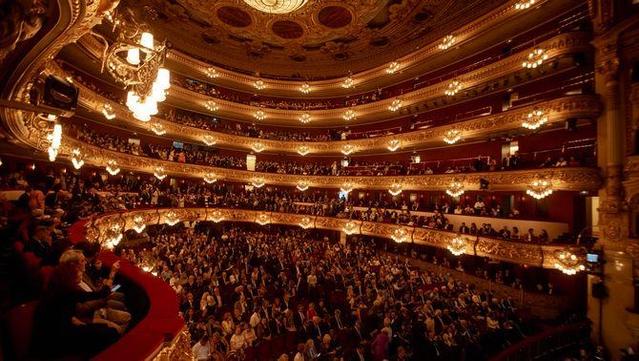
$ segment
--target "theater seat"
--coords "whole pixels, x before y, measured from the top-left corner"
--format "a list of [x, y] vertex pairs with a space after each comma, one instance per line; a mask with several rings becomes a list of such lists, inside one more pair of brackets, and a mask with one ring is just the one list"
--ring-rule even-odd
[[8, 350], [15, 360], [24, 360], [27, 358], [31, 339], [35, 310], [38, 303], [36, 300], [28, 303], [22, 304], [13, 308], [8, 312], [6, 320], [6, 328], [9, 332], [10, 350]]

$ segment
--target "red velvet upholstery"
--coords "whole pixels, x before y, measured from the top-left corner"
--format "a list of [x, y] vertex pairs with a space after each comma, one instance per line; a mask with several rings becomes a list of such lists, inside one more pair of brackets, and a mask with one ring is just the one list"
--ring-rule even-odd
[[29, 349], [35, 312], [38, 302], [34, 301], [17, 306], [10, 310], [7, 315], [7, 327], [9, 331], [9, 335], [13, 356], [18, 360], [23, 360], [27, 357]]

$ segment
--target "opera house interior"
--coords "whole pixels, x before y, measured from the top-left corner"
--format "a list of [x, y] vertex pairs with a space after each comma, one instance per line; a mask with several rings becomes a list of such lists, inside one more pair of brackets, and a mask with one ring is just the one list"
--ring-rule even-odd
[[197, 361], [572, 361], [639, 361], [639, 0], [0, 0], [0, 360]]

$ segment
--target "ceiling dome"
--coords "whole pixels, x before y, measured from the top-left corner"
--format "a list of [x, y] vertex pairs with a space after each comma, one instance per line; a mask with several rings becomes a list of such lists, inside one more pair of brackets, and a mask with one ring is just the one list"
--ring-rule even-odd
[[306, 4], [308, 0], [244, 0], [245, 3], [254, 8], [263, 12], [274, 14], [283, 14], [292, 12], [297, 10]]

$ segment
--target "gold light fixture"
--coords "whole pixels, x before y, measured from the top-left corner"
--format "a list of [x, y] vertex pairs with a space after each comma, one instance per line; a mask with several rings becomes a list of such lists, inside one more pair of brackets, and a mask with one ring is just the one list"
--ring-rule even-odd
[[61, 145], [62, 137], [62, 125], [58, 123], [55, 123], [51, 132], [47, 135], [47, 139], [49, 142], [48, 152], [49, 160], [52, 162], [56, 160]]
[[454, 180], [448, 187], [445, 192], [450, 196], [455, 198], [460, 196], [465, 192], [464, 188], [463, 183], [460, 182], [456, 180]]
[[161, 180], [165, 179], [167, 175], [163, 166], [158, 166], [154, 168], [154, 172], [153, 173], [155, 177], [161, 181]]
[[392, 152], [393, 152], [399, 149], [401, 144], [400, 140], [396, 139], [392, 139], [394, 140], [390, 140], [387, 145], [387, 149]]
[[544, 61], [548, 59], [548, 55], [545, 50], [541, 48], [537, 48], [532, 51], [528, 54], [527, 60], [522, 63], [522, 67], [530, 69], [534, 69], [541, 65]]
[[307, 83], [306, 82], [301, 85], [299, 90], [304, 94], [309, 94], [311, 91], [311, 86]]
[[440, 50], [446, 50], [452, 46], [455, 42], [456, 39], [454, 35], [451, 34], [444, 37], [438, 46]]
[[151, 124], [151, 130], [157, 135], [161, 135], [159, 136], [166, 134], [166, 131], [164, 127], [161, 123], [156, 123], [158, 122]]
[[207, 110], [211, 112], [216, 112], [219, 110], [219, 106], [218, 105], [215, 101], [209, 100], [210, 101], [206, 101], [205, 105], [204, 105]]
[[349, 193], [354, 189], [354, 187], [352, 183], [344, 183], [340, 188], [341, 191], [348, 194]]
[[344, 155], [348, 155], [352, 154], [355, 150], [355, 147], [349, 144], [344, 144], [346, 145], [342, 146], [341, 151]]
[[259, 121], [261, 121], [265, 119], [266, 117], [266, 113], [264, 112], [265, 111], [259, 110], [254, 113], [255, 120], [256, 118]]
[[105, 246], [108, 250], [114, 248], [120, 243], [123, 238], [122, 230], [122, 226], [117, 223], [112, 223], [107, 229], [105, 233]]
[[307, 216], [306, 216], [302, 218], [299, 223], [299, 226], [304, 229], [308, 229], [308, 228], [312, 227], [313, 223], [311, 218]]
[[453, 96], [457, 94], [462, 88], [462, 86], [460, 82], [456, 80], [455, 80], [450, 83], [445, 91], [445, 95], [449, 96]]
[[555, 261], [555, 268], [568, 275], [575, 275], [577, 272], [585, 270], [585, 267], [582, 260], [580, 256], [577, 255], [577, 251], [573, 251], [569, 249], [562, 250], [557, 250], [554, 255]]
[[529, 8], [535, 4], [536, 2], [536, 0], [523, 0], [525, 1], [520, 1], [515, 4], [514, 7], [517, 10], [524, 10]]
[[260, 11], [271, 14], [285, 14], [293, 12], [299, 9], [305, 5], [309, 0], [243, 0], [246, 4]]
[[259, 153], [265, 150], [265, 146], [262, 143], [258, 142], [254, 142], [251, 147], [254, 152]]
[[270, 218], [267, 214], [263, 213], [261, 214], [259, 214], [256, 219], [256, 222], [262, 226], [266, 225], [270, 223]]
[[391, 112], [395, 112], [399, 110], [400, 109], [402, 104], [402, 100], [398, 98], [396, 99], [394, 99], [388, 108]]
[[349, 121], [355, 118], [356, 116], [356, 114], [354, 110], [353, 109], [349, 109], [347, 110], [346, 110], [342, 117], [343, 117], [344, 120]]
[[80, 149], [78, 148], [74, 148], [71, 153], [71, 160], [73, 167], [77, 170], [81, 169], [81, 168], [85, 163], [83, 159], [84, 157]]
[[459, 236], [455, 236], [457, 237], [452, 238], [449, 243], [447, 247], [447, 248], [453, 255], [458, 256], [459, 256], [465, 253], [466, 249], [466, 245], [467, 243], [465, 239]]
[[348, 221], [343, 227], [343, 231], [344, 231], [346, 235], [351, 235], [357, 233], [358, 229], [357, 224], [353, 221]]
[[302, 145], [297, 148], [298, 155], [299, 153], [302, 156], [304, 156], [310, 153], [309, 147], [304, 145]]
[[306, 124], [310, 123], [311, 121], [311, 117], [309, 113], [304, 113], [298, 118], [301, 123]]
[[214, 136], [210, 135], [205, 135], [202, 139], [203, 142], [208, 146], [212, 146], [216, 144], [217, 143], [217, 139]]
[[296, 186], [297, 189], [303, 192], [309, 189], [309, 184], [307, 182], [303, 181], [298, 181], [298, 182]]
[[175, 212], [171, 210], [165, 214], [165, 219], [164, 223], [170, 226], [173, 226], [181, 222], [178, 216]]
[[386, 71], [389, 74], [393, 74], [400, 70], [400, 63], [396, 61], [394, 61], [390, 63]]
[[216, 182], [217, 182], [217, 178], [215, 174], [210, 172], [208, 173], [206, 173], [203, 177], [204, 182], [205, 182], [208, 184], [212, 184]]
[[207, 68], [205, 72], [206, 76], [212, 79], [219, 77], [219, 74], [215, 68], [210, 67], [208, 68]]
[[258, 80], [253, 83], [254, 88], [258, 90], [262, 90], [266, 88], [266, 84], [262, 80]]
[[403, 190], [401, 184], [397, 183], [393, 183], [389, 188], [388, 191], [392, 196], [396, 196], [400, 194]]
[[396, 228], [391, 235], [391, 237], [395, 242], [400, 243], [406, 242], [409, 238], [408, 234], [404, 228]]
[[456, 129], [449, 129], [445, 134], [443, 138], [444, 142], [448, 144], [454, 144], [461, 140], [461, 131], [460, 131]]
[[136, 215], [133, 220], [133, 224], [134, 222], [132, 229], [136, 231], [138, 234], [143, 232], [145, 230], [146, 226], [146, 224], [144, 218], [140, 215]]
[[346, 89], [349, 89], [353, 87], [354, 85], [354, 81], [352, 77], [350, 76], [349, 76], [342, 82], [341, 86]]
[[527, 128], [525, 129], [535, 130], [539, 128], [548, 122], [548, 117], [543, 110], [539, 109], [535, 109], [528, 113], [526, 117], [522, 123], [522, 127]]
[[547, 197], [553, 193], [552, 185], [550, 181], [543, 179], [538, 178], [529, 184], [528, 189], [525, 191], [528, 195], [538, 200]]
[[211, 219], [214, 223], [218, 223], [224, 220], [224, 216], [222, 212], [219, 210], [214, 210], [211, 214]]
[[113, 176], [117, 175], [120, 171], [120, 168], [119, 168], [116, 160], [112, 159], [110, 159], [109, 161], [108, 159], [106, 166], [106, 170], [109, 174]]
[[110, 104], [106, 103], [102, 105], [101, 110], [101, 111], [103, 115], [107, 120], [111, 120], [115, 118], [117, 116], [116, 115], [113, 108]]
[[258, 188], [260, 188], [264, 186], [265, 184], [265, 182], [263, 178], [257, 178], [253, 179], [251, 184], [255, 187]]

